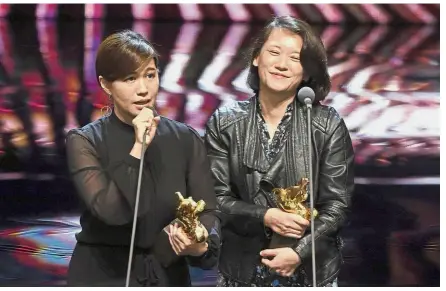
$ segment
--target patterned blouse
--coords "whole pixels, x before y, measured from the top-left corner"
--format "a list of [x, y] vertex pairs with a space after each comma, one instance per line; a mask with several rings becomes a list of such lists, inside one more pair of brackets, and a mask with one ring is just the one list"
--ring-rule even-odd
[[286, 142], [291, 121], [292, 112], [294, 108], [294, 102], [289, 104], [283, 117], [277, 128], [277, 129], [272, 139], [269, 134], [267, 125], [263, 117], [259, 100], [257, 99], [257, 122], [259, 129], [262, 146], [265, 151], [267, 158], [269, 163], [272, 163], [274, 159], [282, 148]]
[[[312, 286], [311, 278], [308, 278], [303, 269], [304, 268], [297, 268], [294, 274], [290, 277], [283, 277], [268, 269], [268, 267], [259, 262], [260, 263], [256, 266], [255, 275], [250, 284], [245, 284], [234, 280], [219, 273], [216, 286], [221, 287], [299, 287]], [[267, 125], [262, 115], [260, 103], [257, 96], [257, 119], [262, 145], [269, 163], [272, 163], [277, 155], [283, 148], [289, 134], [292, 113], [294, 109], [294, 102], [289, 104], [283, 117], [273, 137], [271, 138], [268, 131]], [[331, 287], [336, 285], [336, 280], [324, 286], [327, 287]]]

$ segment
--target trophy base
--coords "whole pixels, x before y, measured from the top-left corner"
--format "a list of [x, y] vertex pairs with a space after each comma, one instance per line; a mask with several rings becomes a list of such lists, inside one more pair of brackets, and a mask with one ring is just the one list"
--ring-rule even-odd
[[282, 248], [287, 247], [292, 247], [296, 244], [297, 240], [297, 239], [289, 237], [285, 237], [280, 235], [276, 233], [273, 233], [272, 236], [269, 246], [270, 249]]

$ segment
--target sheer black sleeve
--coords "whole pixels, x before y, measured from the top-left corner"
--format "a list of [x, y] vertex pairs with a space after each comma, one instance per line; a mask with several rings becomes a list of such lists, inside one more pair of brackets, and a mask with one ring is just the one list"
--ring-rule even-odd
[[189, 127], [190, 133], [190, 138], [189, 157], [187, 179], [187, 190], [196, 202], [202, 199], [206, 202], [205, 210], [201, 213], [200, 220], [207, 230], [209, 234], [208, 241], [208, 251], [200, 257], [195, 257], [189, 256], [188, 259], [190, 266], [199, 267], [203, 269], [209, 269], [215, 266], [218, 260], [221, 240], [220, 237], [220, 220], [217, 213], [216, 204], [216, 197], [214, 189], [213, 180], [210, 169], [210, 164], [204, 144], [201, 138], [196, 131]]
[[[121, 161], [114, 164], [104, 169], [104, 161], [105, 157], [101, 157], [96, 149], [88, 138], [83, 134], [81, 130], [71, 130], [67, 135], [66, 143], [68, 163], [69, 170], [78, 194], [84, 202], [91, 213], [107, 224], [112, 225], [122, 225], [132, 221], [135, 202], [139, 165], [140, 160], [129, 155]], [[149, 194], [153, 187], [153, 183], [149, 171], [144, 168], [141, 189], [141, 194], [138, 215], [140, 216], [146, 213], [149, 209]]]

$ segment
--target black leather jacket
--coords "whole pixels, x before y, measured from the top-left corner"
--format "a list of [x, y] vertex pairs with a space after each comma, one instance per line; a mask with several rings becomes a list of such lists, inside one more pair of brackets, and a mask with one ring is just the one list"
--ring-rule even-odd
[[[222, 216], [222, 245], [219, 266], [220, 272], [236, 280], [246, 283], [250, 282], [260, 258], [259, 252], [268, 247], [269, 239], [263, 223], [265, 214], [268, 208], [276, 206], [271, 190], [276, 187], [288, 187], [296, 184], [303, 177], [309, 177], [306, 110], [297, 100], [292, 115], [290, 135], [281, 154], [269, 165], [261, 145], [256, 116], [256, 100], [253, 96], [250, 100], [235, 103], [226, 107], [219, 108], [212, 116], [206, 126], [205, 142], [210, 159], [218, 206]], [[345, 220], [350, 206], [354, 183], [354, 156], [352, 144], [347, 127], [334, 108], [315, 103], [312, 110], [313, 178], [313, 186], [315, 198], [315, 207], [319, 213], [315, 221], [317, 282], [318, 286], [323, 285], [336, 277], [340, 270], [342, 262], [338, 233]], [[304, 270], [311, 281], [312, 275], [311, 245], [310, 226], [304, 236], [295, 242], [294, 249], [300, 256]]]

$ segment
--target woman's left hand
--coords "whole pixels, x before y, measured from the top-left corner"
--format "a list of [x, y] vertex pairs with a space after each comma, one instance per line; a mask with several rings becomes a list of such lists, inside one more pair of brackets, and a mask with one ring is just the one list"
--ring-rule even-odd
[[[172, 247], [176, 254], [180, 256], [200, 256], [204, 254], [208, 249], [208, 245], [206, 241], [199, 243], [195, 242], [189, 238], [181, 227], [176, 224], [174, 225], [169, 225], [169, 240]], [[205, 237], [209, 236], [208, 235], [207, 230], [203, 227], [205, 233]]]
[[259, 253], [262, 257], [262, 263], [268, 267], [273, 271], [283, 277], [288, 277], [292, 276], [296, 269], [301, 263], [300, 258], [294, 250], [288, 247], [284, 247], [286, 248], [268, 249], [264, 250]]

